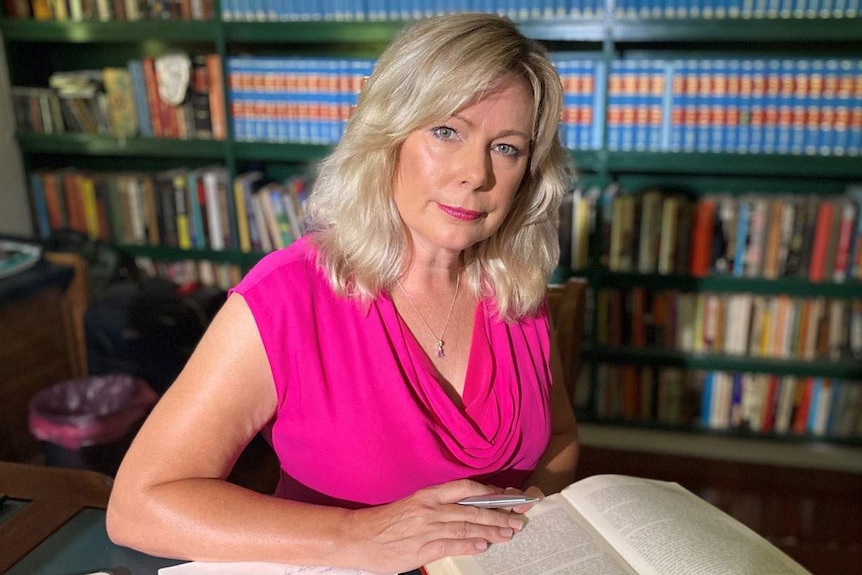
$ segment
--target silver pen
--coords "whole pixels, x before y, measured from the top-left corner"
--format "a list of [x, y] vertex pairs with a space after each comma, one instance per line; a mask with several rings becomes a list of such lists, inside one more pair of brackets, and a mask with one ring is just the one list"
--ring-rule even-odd
[[520, 495], [496, 494], [498, 495], [485, 495], [469, 497], [459, 500], [457, 504], [486, 508], [500, 508], [515, 507], [526, 504], [536, 502], [540, 498]]

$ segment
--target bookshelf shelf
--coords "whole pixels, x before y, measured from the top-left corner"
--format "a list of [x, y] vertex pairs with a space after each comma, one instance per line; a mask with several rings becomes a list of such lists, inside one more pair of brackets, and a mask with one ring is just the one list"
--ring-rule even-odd
[[821, 177], [855, 178], [862, 172], [862, 157], [849, 157], [802, 155], [701, 153], [665, 152], [616, 152], [612, 151], [607, 154], [606, 166], [608, 170], [618, 173], [649, 173], [770, 176], [777, 175], [810, 177], [814, 174]]
[[366, 44], [388, 43], [404, 25], [403, 21], [339, 22], [320, 21], [316, 22], [224, 22], [224, 29], [227, 42], [309, 44], [332, 43]]
[[22, 151], [26, 153], [59, 154], [70, 154], [90, 156], [149, 157], [193, 158], [219, 160], [223, 159], [229, 146], [226, 141], [206, 140], [184, 140], [153, 138], [134, 138], [122, 139], [114, 137], [75, 133], [46, 135], [42, 134], [18, 134], [17, 137]]
[[40, 42], [79, 43], [83, 44], [100, 42], [127, 43], [150, 41], [200, 42], [215, 42], [219, 29], [219, 23], [212, 21], [189, 21], [169, 20], [126, 22], [102, 22], [42, 21], [0, 18], [0, 31], [7, 42]]
[[331, 146], [316, 144], [312, 145], [306, 144], [282, 143], [254, 142], [239, 142], [234, 144], [236, 158], [242, 160], [269, 161], [302, 162], [306, 162], [321, 159], [331, 150]]
[[133, 244], [117, 244], [118, 248], [133, 256], [149, 257], [158, 260], [182, 261], [186, 260], [209, 261], [231, 263], [236, 263], [245, 268], [249, 268], [265, 254], [259, 253], [250, 253], [233, 250], [215, 251], [217, 250], [193, 249], [188, 250], [179, 248], [157, 246], [145, 246]]
[[584, 349], [584, 357], [591, 360], [617, 363], [621, 362], [656, 366], [679, 367], [687, 369], [701, 369], [727, 371], [754, 372], [801, 376], [816, 376], [843, 379], [862, 379], [862, 362], [855, 360], [813, 360], [809, 361], [787, 358], [771, 358], [718, 354], [692, 353], [656, 348], [642, 348], [594, 345]]
[[614, 20], [610, 26], [609, 35], [614, 42], [624, 44], [655, 42], [667, 43], [690, 42], [701, 44], [708, 42], [737, 43], [755, 43], [759, 45], [780, 42], [804, 42], [808, 44], [831, 44], [857, 41], [862, 35], [862, 21], [853, 18], [835, 19], [810, 18], [754, 19], [733, 18], [721, 19], [631, 19]]
[[822, 282], [816, 283], [796, 278], [780, 278], [776, 279], [722, 276], [710, 276], [703, 278], [689, 276], [652, 274], [622, 273], [601, 270], [593, 272], [582, 272], [590, 277], [591, 282], [596, 288], [607, 287], [627, 289], [638, 287], [647, 287], [652, 290], [674, 290], [688, 292], [699, 292], [748, 293], [770, 295], [786, 294], [792, 296], [815, 296], [842, 298], [850, 298], [862, 293], [862, 284], [857, 281], [842, 283]]

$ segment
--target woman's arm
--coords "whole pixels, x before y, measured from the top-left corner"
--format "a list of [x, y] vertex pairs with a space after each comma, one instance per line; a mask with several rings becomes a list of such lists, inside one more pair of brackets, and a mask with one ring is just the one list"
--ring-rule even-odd
[[525, 486], [536, 486], [545, 494], [559, 492], [575, 480], [575, 472], [578, 454], [577, 427], [572, 404], [564, 384], [564, 371], [555, 337], [551, 337], [551, 363], [553, 381], [551, 399], [552, 435], [548, 446], [536, 469], [525, 481]]
[[112, 541], [153, 555], [196, 560], [227, 561], [251, 560], [353, 567], [385, 572], [411, 569], [442, 556], [478, 553], [490, 543], [507, 540], [521, 524], [504, 513], [451, 504], [462, 497], [492, 492], [491, 488], [466, 480], [426, 489], [395, 503], [359, 511], [311, 505], [257, 493], [224, 481], [245, 445], [276, 413], [276, 396], [267, 357], [250, 310], [242, 296], [232, 295], [213, 321], [185, 368], [151, 413], [135, 439], [118, 472], [108, 507], [107, 526]]

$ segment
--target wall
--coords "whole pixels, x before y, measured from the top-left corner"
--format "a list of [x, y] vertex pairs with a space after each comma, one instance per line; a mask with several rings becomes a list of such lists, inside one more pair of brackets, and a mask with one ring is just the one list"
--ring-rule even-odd
[[0, 234], [19, 235], [29, 235], [33, 233], [21, 157], [17, 147], [14, 135], [15, 130], [14, 113], [12, 106], [10, 84], [6, 64], [5, 45], [0, 34]]

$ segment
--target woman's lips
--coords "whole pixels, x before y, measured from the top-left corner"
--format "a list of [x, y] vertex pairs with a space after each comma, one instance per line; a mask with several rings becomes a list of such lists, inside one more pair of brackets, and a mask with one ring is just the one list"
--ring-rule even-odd
[[483, 213], [481, 212], [440, 204], [439, 205], [440, 209], [449, 215], [457, 219], [464, 221], [472, 221], [482, 217]]

